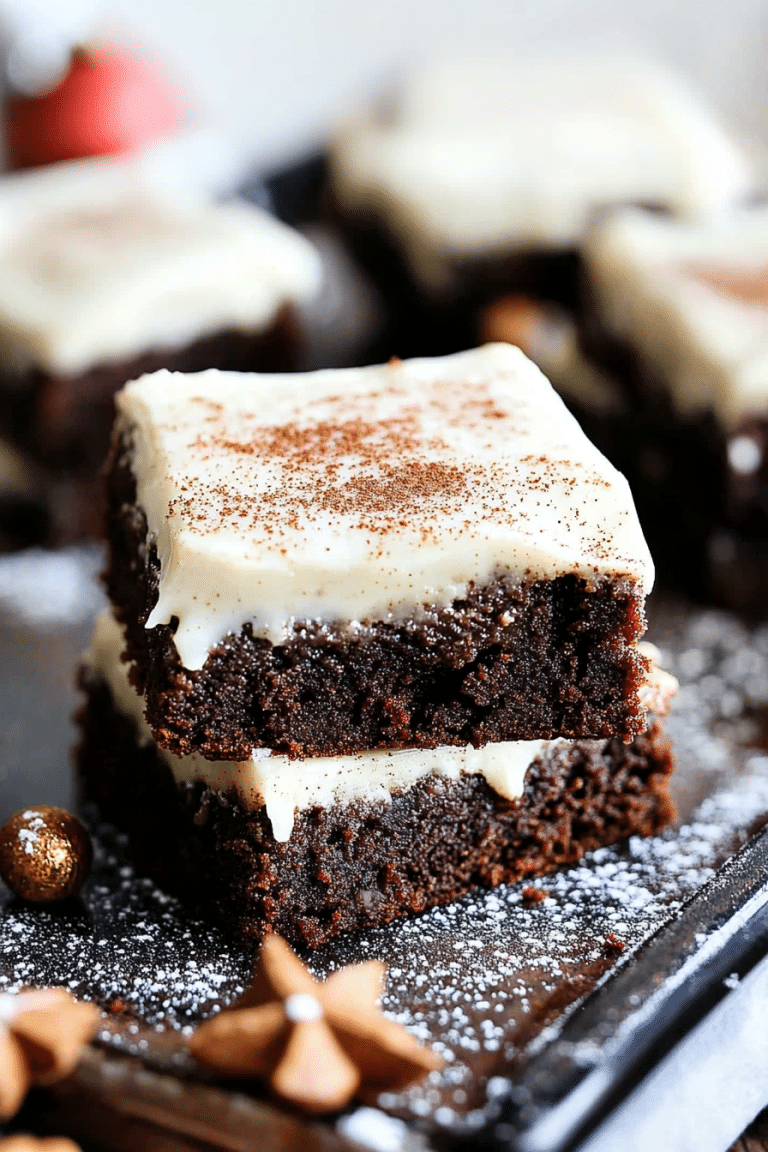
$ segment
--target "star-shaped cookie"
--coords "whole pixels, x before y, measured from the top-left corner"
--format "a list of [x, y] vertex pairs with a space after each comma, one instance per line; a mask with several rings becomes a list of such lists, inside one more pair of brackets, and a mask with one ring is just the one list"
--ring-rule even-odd
[[322, 983], [314, 979], [282, 939], [273, 935], [265, 939], [251, 989], [231, 1008], [201, 1024], [188, 1042], [197, 1061], [226, 1076], [262, 1078], [277, 1096], [309, 1113], [331, 1113], [344, 1107], [355, 1095], [402, 1088], [444, 1065], [436, 1054], [419, 1044], [405, 1028], [387, 1019], [375, 1004], [381, 994], [385, 969], [384, 964], [374, 961], [338, 970]]

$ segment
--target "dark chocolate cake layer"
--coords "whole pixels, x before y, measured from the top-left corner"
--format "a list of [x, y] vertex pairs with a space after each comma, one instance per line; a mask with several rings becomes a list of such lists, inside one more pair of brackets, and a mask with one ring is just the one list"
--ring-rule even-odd
[[271, 929], [295, 943], [315, 947], [344, 931], [381, 924], [454, 900], [471, 889], [536, 876], [579, 859], [585, 852], [637, 834], [652, 835], [675, 816], [667, 790], [674, 759], [658, 722], [628, 745], [618, 738], [551, 747], [529, 768], [522, 797], [514, 802], [500, 797], [478, 775], [451, 780], [428, 775], [387, 803], [359, 801], [299, 812], [289, 840], [276, 842], [264, 809], [249, 811], [199, 785], [178, 787], [154, 746], [139, 744], [132, 722], [115, 709], [108, 687], [90, 673], [82, 674], [88, 700], [79, 715], [82, 737], [76, 758], [84, 794], [97, 803], [103, 817], [128, 833], [135, 866], [190, 905], [255, 940]]
[[0, 430], [19, 447], [54, 473], [94, 473], [101, 465], [107, 453], [115, 413], [113, 396], [127, 381], [162, 368], [174, 371], [193, 372], [211, 368], [241, 371], [289, 371], [296, 367], [298, 336], [294, 309], [285, 305], [267, 330], [251, 333], [228, 331], [206, 336], [182, 348], [150, 350], [128, 361], [98, 364], [78, 376], [57, 375], [41, 369], [32, 369], [21, 377], [0, 373]]
[[645, 677], [645, 662], [634, 646], [645, 626], [642, 595], [630, 582], [605, 580], [591, 587], [581, 578], [566, 576], [511, 586], [502, 579], [470, 591], [465, 599], [401, 624], [373, 623], [353, 634], [315, 622], [296, 623], [290, 640], [279, 646], [253, 636], [249, 626], [221, 641], [198, 672], [180, 665], [170, 626], [144, 627], [157, 598], [158, 567], [153, 548], [147, 546], [145, 517], [137, 506], [128, 446], [117, 442], [107, 467], [109, 559], [105, 579], [116, 617], [125, 626], [133, 685], [145, 696], [147, 720], [159, 745], [180, 757], [197, 751], [210, 760], [247, 760], [256, 746], [293, 756], [346, 754], [379, 748], [432, 747], [563, 736], [589, 738], [637, 734], [645, 727], [645, 715], [636, 695]]

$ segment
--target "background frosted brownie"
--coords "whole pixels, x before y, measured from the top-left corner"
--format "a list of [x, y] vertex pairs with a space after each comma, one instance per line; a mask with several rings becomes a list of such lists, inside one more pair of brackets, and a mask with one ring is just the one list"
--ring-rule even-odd
[[561, 306], [523, 296], [507, 295], [491, 303], [481, 317], [481, 331], [488, 340], [506, 340], [518, 346], [543, 370], [591, 440], [628, 479], [661, 585], [705, 596], [711, 585], [704, 554], [705, 544], [723, 501], [723, 475], [711, 437], [702, 437], [699, 424], [692, 427], [670, 415], [668, 402], [649, 401], [628, 385], [627, 355], [613, 348], [611, 358], [587, 356], [576, 318]]
[[578, 254], [585, 231], [597, 212], [622, 204], [644, 204], [678, 217], [704, 216], [748, 197], [755, 183], [747, 161], [697, 98], [676, 78], [633, 59], [556, 57], [436, 66], [410, 78], [389, 108], [354, 120], [338, 133], [329, 155], [333, 199], [355, 247], [387, 293], [393, 307], [392, 351], [400, 355], [433, 353], [473, 345], [474, 310], [501, 292], [520, 291], [572, 303], [576, 294]]
[[118, 397], [119, 418], [108, 473], [108, 592], [126, 635], [133, 684], [144, 696], [148, 723], [158, 744], [177, 755], [244, 761], [258, 748], [294, 757], [350, 754], [377, 748], [456, 746], [509, 740], [636, 735], [645, 725], [639, 693], [647, 668], [635, 645], [644, 627], [644, 598], [652, 579], [652, 566], [626, 482], [590, 443], [539, 371], [517, 349], [499, 345], [442, 359], [297, 375], [157, 374], [129, 384]]
[[585, 249], [587, 283], [579, 334], [583, 354], [612, 384], [624, 408], [623, 431], [611, 445], [603, 435], [600, 446], [628, 473], [656, 555], [666, 554], [678, 563], [680, 581], [709, 571], [710, 589], [738, 608], [765, 614], [764, 586], [768, 573], [768, 468], [765, 455], [768, 438], [768, 208], [756, 207], [724, 214], [698, 223], [680, 223], [639, 212], [623, 212], [594, 230]]
[[114, 414], [113, 393], [131, 377], [163, 366], [191, 370], [214, 366], [236, 369], [288, 369], [294, 365], [298, 336], [293, 305], [314, 293], [319, 285], [319, 262], [309, 242], [244, 202], [215, 204], [150, 177], [139, 165], [81, 162], [5, 178], [0, 186], [0, 424], [5, 433], [58, 481], [64, 478], [73, 506], [60, 514], [60, 535], [74, 535], [94, 529], [94, 494], [90, 483], [106, 453]]
[[629, 743], [621, 739], [502, 742], [481, 747], [383, 750], [349, 756], [306, 758], [254, 755], [244, 762], [213, 762], [195, 754], [181, 758], [157, 746], [143, 715], [143, 701], [128, 680], [122, 628], [108, 611], [100, 619], [80, 678], [87, 700], [80, 713], [81, 739], [77, 757], [81, 786], [106, 818], [128, 833], [135, 865], [194, 908], [257, 940], [270, 928], [297, 944], [316, 946], [340, 932], [384, 923], [456, 899], [477, 885], [487, 886], [538, 875], [580, 858], [585, 852], [635, 834], [652, 835], [674, 816], [667, 788], [674, 761], [660, 722], [675, 687], [673, 679], [655, 669], [642, 693], [650, 725]]

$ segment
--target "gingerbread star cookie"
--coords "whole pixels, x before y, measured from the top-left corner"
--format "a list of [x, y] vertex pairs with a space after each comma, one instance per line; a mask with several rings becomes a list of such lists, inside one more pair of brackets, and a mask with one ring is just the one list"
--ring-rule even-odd
[[322, 982], [315, 980], [282, 939], [272, 935], [264, 941], [252, 988], [231, 1008], [201, 1024], [188, 1042], [197, 1061], [227, 1077], [253, 1077], [263, 1079], [277, 1096], [309, 1113], [322, 1114], [340, 1110], [356, 1095], [403, 1088], [444, 1065], [435, 1053], [419, 1044], [405, 1028], [387, 1019], [377, 1007], [385, 972], [384, 964], [374, 961], [341, 969]]

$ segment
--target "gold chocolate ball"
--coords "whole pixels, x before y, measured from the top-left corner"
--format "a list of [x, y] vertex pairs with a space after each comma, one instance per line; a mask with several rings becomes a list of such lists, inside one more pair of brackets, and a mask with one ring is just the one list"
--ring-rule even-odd
[[61, 808], [47, 805], [37, 805], [22, 810], [9, 819], [0, 829], [0, 876], [15, 895], [32, 902], [48, 903], [65, 899], [79, 893], [90, 871], [93, 854], [89, 833], [78, 817]]

